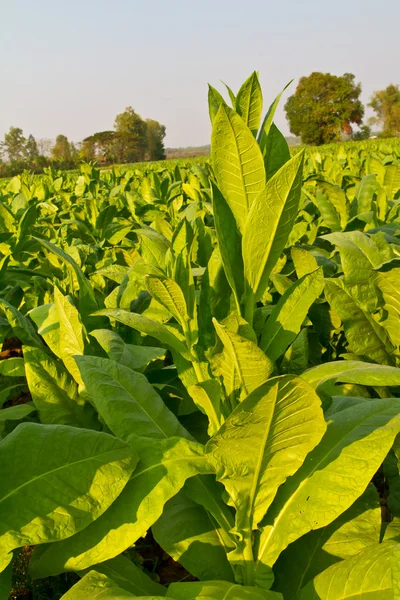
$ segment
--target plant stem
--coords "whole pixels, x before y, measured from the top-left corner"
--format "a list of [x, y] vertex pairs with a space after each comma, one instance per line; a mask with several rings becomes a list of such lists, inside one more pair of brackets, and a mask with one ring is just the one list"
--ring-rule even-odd
[[252, 291], [248, 289], [246, 294], [245, 297], [245, 313], [244, 317], [247, 322], [252, 326], [253, 326], [254, 311], [255, 307], [255, 302], [254, 295]]
[[254, 586], [254, 560], [252, 542], [252, 533], [250, 528], [245, 533], [245, 546], [243, 552], [244, 568], [243, 577], [243, 581], [244, 585], [249, 586]]

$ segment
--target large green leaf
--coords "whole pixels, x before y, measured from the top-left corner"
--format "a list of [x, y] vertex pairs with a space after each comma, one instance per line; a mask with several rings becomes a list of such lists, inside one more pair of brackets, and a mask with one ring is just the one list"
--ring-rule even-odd
[[372, 546], [356, 556], [336, 564], [327, 569], [307, 585], [299, 596], [299, 600], [397, 600], [400, 596], [400, 570], [399, 566], [400, 554], [400, 544], [392, 541], [388, 541], [380, 545]]
[[379, 543], [381, 531], [381, 511], [378, 494], [372, 483], [362, 496], [356, 500], [352, 506], [329, 525], [318, 530], [310, 532], [292, 544], [282, 553], [274, 567], [275, 580], [274, 588], [284, 594], [285, 598], [297, 598], [297, 595], [308, 582], [333, 564], [356, 555], [368, 547]]
[[46, 240], [38, 238], [33, 238], [38, 242], [47, 250], [60, 258], [74, 273], [77, 279], [78, 285], [77, 287], [79, 291], [79, 305], [82, 315], [86, 318], [93, 312], [99, 308], [94, 292], [88, 280], [85, 276], [82, 270], [69, 254], [65, 253], [61, 248]]
[[103, 349], [107, 353], [109, 358], [133, 370], [140, 370], [147, 366], [152, 360], [164, 358], [165, 354], [165, 349], [151, 346], [137, 346], [130, 344], [126, 344], [121, 337], [116, 332], [106, 329], [99, 329], [90, 332], [90, 336], [94, 337]]
[[245, 226], [242, 243], [245, 281], [248, 288], [256, 300], [260, 299], [267, 287], [270, 274], [285, 246], [296, 217], [300, 198], [304, 152], [299, 152], [278, 171], [267, 183], [265, 188], [256, 198], [253, 202]]
[[223, 344], [224, 350], [215, 366], [215, 370], [217, 374], [222, 376], [227, 394], [229, 395], [240, 389], [242, 398], [246, 396], [252, 391], [268, 379], [273, 370], [273, 364], [255, 342], [245, 338], [232, 331], [226, 326], [219, 323], [214, 319], [213, 321], [219, 338]]
[[29, 319], [20, 313], [17, 309], [2, 298], [0, 298], [0, 309], [4, 312], [8, 322], [15, 336], [24, 344], [41, 348], [43, 348], [43, 344]]
[[242, 118], [253, 134], [256, 137], [260, 124], [263, 99], [260, 85], [257, 73], [253, 72], [251, 76], [243, 83], [236, 97], [236, 111]]
[[1, 565], [7, 564], [9, 552], [15, 548], [64, 539], [85, 528], [105, 511], [121, 493], [137, 463], [137, 456], [126, 443], [104, 433], [58, 425], [43, 425], [26, 423], [20, 425], [0, 443], [0, 536]]
[[169, 411], [161, 398], [147, 380], [145, 376], [111, 360], [92, 356], [83, 356], [76, 359], [83, 383], [94, 405], [109, 428], [115, 435], [124, 440], [129, 441], [132, 436], [137, 436], [156, 439], [162, 439], [176, 435], [187, 436], [186, 432], [173, 413]]
[[285, 137], [276, 126], [273, 122], [266, 140], [266, 144], [263, 152], [265, 169], [266, 171], [266, 179], [269, 180], [284, 164], [290, 160], [291, 156], [289, 147]]
[[376, 283], [383, 296], [384, 302], [384, 309], [386, 312], [385, 318], [380, 323], [385, 327], [393, 344], [400, 347], [400, 329], [399, 325], [400, 321], [400, 268], [395, 268], [386, 272], [378, 272], [376, 275]]
[[244, 284], [243, 261], [241, 250], [241, 236], [238, 230], [236, 222], [232, 212], [227, 202], [216, 185], [212, 183], [212, 197], [215, 228], [222, 262], [226, 277], [234, 294], [237, 308], [239, 307], [244, 290]]
[[400, 399], [380, 399], [357, 405], [336, 413], [329, 420], [326, 433], [321, 442], [307, 457], [302, 467], [280, 488], [273, 504], [264, 521], [258, 547], [258, 557], [256, 573], [262, 585], [264, 568], [271, 567], [276, 561], [282, 551], [291, 543], [310, 531], [326, 526], [346, 510], [363, 492], [388, 452], [400, 428]]
[[96, 571], [110, 578], [115, 583], [125, 590], [136, 596], [146, 596], [150, 595], [165, 596], [166, 592], [166, 588], [152, 579], [139, 567], [123, 554], [116, 557], [96, 565]]
[[163, 513], [158, 521], [153, 525], [152, 530], [156, 540], [161, 546], [173, 559], [181, 564], [193, 575], [201, 580], [218, 579], [229, 581], [235, 581], [233, 571], [226, 556], [234, 547], [231, 539], [203, 507], [190, 499], [181, 491], [165, 505]]
[[93, 570], [91, 570], [76, 584], [65, 594], [62, 596], [61, 600], [81, 600], [84, 598], [92, 600], [125, 600], [135, 598], [138, 600], [145, 598], [148, 600], [155, 600], [162, 599], [163, 595], [153, 596], [138, 596], [121, 587], [112, 579], [106, 575]]
[[212, 141], [212, 160], [218, 186], [229, 206], [235, 218], [239, 230], [243, 232], [248, 214], [252, 203], [264, 188], [265, 184], [265, 172], [263, 160], [259, 147], [250, 130], [237, 113], [225, 105], [221, 105], [213, 122]]
[[275, 362], [286, 350], [297, 336], [304, 321], [311, 305], [322, 292], [324, 281], [322, 269], [318, 269], [312, 273], [305, 275], [291, 286], [284, 294], [273, 309], [264, 326], [261, 337], [260, 346], [264, 351], [271, 361]]
[[54, 289], [54, 301], [58, 316], [59, 328], [59, 346], [57, 354], [62, 361], [67, 369], [78, 384], [82, 383], [74, 358], [85, 353], [85, 346], [87, 346], [87, 335], [79, 313], [68, 297], [63, 296], [56, 286]]
[[300, 467], [308, 453], [318, 444], [326, 430], [326, 426], [320, 404], [320, 400], [311, 387], [299, 378], [288, 376], [284, 376], [271, 379], [253, 391], [231, 414], [218, 432], [208, 443], [206, 448], [216, 462], [218, 480], [223, 483], [237, 512], [237, 528], [242, 530], [247, 522], [253, 531], [263, 518], [272, 502], [279, 486]]
[[327, 381], [332, 380], [344, 383], [350, 383], [371, 386], [400, 386], [400, 369], [389, 366], [352, 360], [347, 361], [341, 360], [322, 364], [305, 371], [301, 376], [314, 387], [318, 387]]
[[123, 310], [117, 309], [108, 309], [106, 310], [98, 311], [96, 315], [103, 315], [116, 320], [145, 334], [153, 336], [161, 342], [169, 346], [181, 354], [190, 361], [191, 357], [185, 345], [183, 336], [177, 331], [168, 326], [138, 314]]
[[342, 320], [345, 333], [351, 351], [360, 356], [366, 356], [380, 364], [393, 365], [395, 360], [392, 355], [394, 347], [391, 343], [387, 332], [374, 317], [372, 313], [359, 305], [353, 296], [351, 289], [342, 278], [325, 280], [325, 294], [328, 301]]
[[42, 350], [30, 347], [24, 347], [24, 356], [27, 380], [32, 399], [38, 411], [40, 420], [43, 424], [59, 424], [80, 427], [88, 426], [85, 420], [83, 403], [78, 396], [77, 385], [66, 370], [63, 365], [55, 360]]
[[187, 479], [201, 473], [209, 473], [213, 470], [204, 455], [203, 446], [182, 438], [173, 437], [168, 439], [158, 440], [142, 438], [138, 442], [140, 457], [139, 465], [123, 491], [106, 512], [84, 530], [66, 540], [45, 547], [44, 552], [38, 554], [32, 565], [32, 572], [36, 578], [41, 578], [71, 570], [82, 570], [116, 556], [134, 544], [160, 518], [165, 503], [179, 492]]

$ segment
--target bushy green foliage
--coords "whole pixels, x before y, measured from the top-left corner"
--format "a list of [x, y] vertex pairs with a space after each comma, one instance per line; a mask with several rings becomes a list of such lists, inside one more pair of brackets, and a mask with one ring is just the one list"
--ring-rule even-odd
[[319, 145], [340, 140], [342, 133], [351, 134], [353, 122], [360, 126], [364, 113], [364, 107], [359, 98], [361, 93], [361, 85], [355, 83], [355, 75], [347, 73], [340, 77], [329, 74], [315, 72], [308, 76], [300, 79], [294, 95], [289, 98], [285, 105], [285, 109], [291, 132], [296, 135], [301, 137], [303, 143], [308, 144]]
[[[38, 579], [75, 571], [81, 580], [64, 595], [65, 600], [85, 598], [292, 599], [396, 598], [399, 549], [400, 338], [398, 325], [400, 314], [400, 144], [396, 141], [353, 142], [290, 153], [286, 141], [273, 122], [279, 95], [262, 120], [262, 93], [254, 72], [236, 95], [230, 90], [230, 106], [213, 87], [209, 94], [212, 125], [212, 162], [165, 163], [100, 170], [86, 163], [75, 174], [49, 170], [41, 177], [23, 175], [0, 183], [0, 332], [5, 348], [12, 344], [15, 352], [0, 363], [0, 594], [7, 598], [13, 553], [22, 546], [35, 546], [30, 566], [31, 577]], [[125, 554], [150, 530], [159, 546], [199, 581], [176, 581], [167, 587], [151, 578]]]

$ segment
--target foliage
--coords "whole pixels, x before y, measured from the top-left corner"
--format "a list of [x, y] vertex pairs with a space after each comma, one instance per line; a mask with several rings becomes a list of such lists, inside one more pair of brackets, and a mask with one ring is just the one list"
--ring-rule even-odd
[[364, 107], [359, 99], [361, 92], [361, 85], [355, 83], [355, 75], [347, 73], [340, 77], [325, 73], [314, 72], [309, 76], [300, 79], [294, 95], [289, 98], [285, 105], [285, 109], [291, 132], [300, 137], [305, 144], [319, 145], [340, 140], [342, 132], [352, 134], [352, 123], [361, 124], [364, 113]]
[[374, 93], [369, 104], [370, 107], [372, 107], [376, 114], [375, 121], [383, 126], [382, 136], [385, 137], [400, 135], [400, 88], [392, 84], [385, 89]]
[[[48, 169], [41, 178], [26, 174], [0, 183], [0, 335], [4, 343], [0, 371], [0, 597], [7, 597], [11, 576], [10, 561], [20, 547], [35, 546], [30, 565], [33, 580], [74, 572], [80, 579], [63, 598], [250, 598], [272, 600], [321, 598], [397, 597], [399, 542], [400, 339], [398, 329], [400, 310], [400, 140], [371, 140], [290, 152], [274, 121], [279, 94], [262, 120], [262, 94], [256, 72], [226, 101], [212, 86], [209, 92], [212, 139], [211, 162], [154, 163], [101, 170], [84, 163], [76, 173]], [[188, 571], [167, 587], [133, 560], [148, 530], [164, 551]]]

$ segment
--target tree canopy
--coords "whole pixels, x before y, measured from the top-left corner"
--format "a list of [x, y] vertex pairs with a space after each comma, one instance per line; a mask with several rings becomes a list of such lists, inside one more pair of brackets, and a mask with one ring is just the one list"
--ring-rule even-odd
[[285, 105], [285, 109], [291, 132], [296, 136], [300, 136], [303, 142], [307, 144], [319, 145], [340, 140], [342, 133], [352, 134], [352, 123], [361, 125], [364, 114], [364, 107], [359, 98], [361, 93], [361, 85], [355, 83], [355, 75], [346, 72], [343, 76], [336, 76], [326, 73], [313, 72], [310, 76], [301, 78], [294, 94], [288, 100]]
[[383, 128], [382, 135], [388, 137], [400, 135], [400, 90], [398, 85], [389, 84], [384, 90], [375, 92], [371, 98], [369, 105], [375, 111], [376, 116], [371, 119], [371, 123], [379, 123]]

